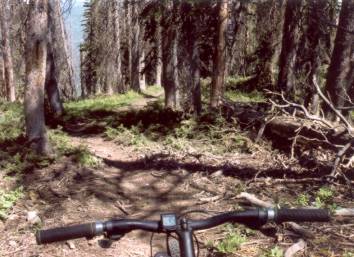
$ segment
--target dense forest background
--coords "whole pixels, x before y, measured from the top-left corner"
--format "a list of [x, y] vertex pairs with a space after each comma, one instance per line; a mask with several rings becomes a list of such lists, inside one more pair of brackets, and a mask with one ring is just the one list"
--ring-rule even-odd
[[[192, 198], [186, 193], [200, 195], [211, 208], [220, 201], [224, 209], [239, 203], [241, 192], [250, 190], [278, 204], [325, 207], [335, 211], [339, 208], [351, 210], [354, 173], [354, 0], [222, 0], [198, 1], [176, 0], [89, 0], [78, 3], [73, 0], [1, 0], [0, 5], [0, 165], [0, 183], [4, 188], [0, 193], [0, 215], [6, 224], [19, 202], [33, 201], [42, 218], [55, 219], [49, 210], [62, 209], [64, 217], [68, 212], [71, 196], [79, 197], [81, 203], [91, 196], [101, 204], [115, 202], [123, 214], [134, 213], [142, 204], [145, 217], [153, 213], [165, 199], [160, 189], [165, 185], [149, 186], [145, 194], [156, 205], [154, 210], [146, 209], [140, 198], [123, 196], [123, 188], [135, 196], [143, 172], [152, 172], [145, 178], [160, 184], [161, 171], [167, 171], [166, 181], [177, 188], [191, 186], [190, 190], [170, 191], [172, 197]], [[349, 225], [333, 237], [327, 236], [321, 244], [327, 246], [325, 256], [352, 256], [353, 236]], [[225, 241], [213, 238], [217, 243], [204, 247], [213, 253], [233, 254], [239, 246], [228, 248], [229, 243], [239, 236], [237, 229], [224, 231]], [[249, 256], [274, 256], [268, 248], [260, 253], [257, 243], [256, 251]], [[90, 215], [106, 217], [104, 213], [95, 213], [89, 204], [84, 207]], [[183, 177], [179, 183], [168, 181], [175, 172]], [[309, 244], [311, 256], [319, 256], [319, 249]], [[106, 180], [107, 173], [116, 179], [116, 188]], [[285, 204], [275, 197], [277, 193], [289, 200]], [[75, 184], [83, 185], [83, 193], [75, 191]], [[82, 21], [71, 19], [83, 11]], [[343, 223], [330, 224], [330, 232]], [[125, 188], [124, 179], [135, 186]], [[340, 247], [337, 238], [342, 238], [345, 244]], [[79, 220], [76, 212], [69, 221]], [[187, 208], [197, 204], [190, 199]], [[85, 246], [78, 249], [90, 253]], [[83, 10], [75, 7], [83, 3]], [[54, 206], [59, 198], [60, 207]], [[194, 186], [199, 181], [203, 187]], [[49, 192], [47, 199], [42, 192]]]

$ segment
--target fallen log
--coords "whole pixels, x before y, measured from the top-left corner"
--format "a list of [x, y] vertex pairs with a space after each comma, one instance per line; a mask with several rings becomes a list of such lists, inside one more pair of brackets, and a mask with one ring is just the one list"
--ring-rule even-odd
[[[291, 142], [295, 139], [297, 145], [301, 145], [302, 147], [309, 148], [319, 147], [337, 152], [340, 147], [347, 144], [354, 139], [346, 131], [345, 127], [329, 128], [322, 125], [313, 121], [296, 117], [286, 116], [278, 116], [269, 121], [265, 130], [266, 135], [271, 139], [278, 140], [285, 140]], [[354, 149], [352, 146], [348, 153], [350, 152], [354, 153]]]

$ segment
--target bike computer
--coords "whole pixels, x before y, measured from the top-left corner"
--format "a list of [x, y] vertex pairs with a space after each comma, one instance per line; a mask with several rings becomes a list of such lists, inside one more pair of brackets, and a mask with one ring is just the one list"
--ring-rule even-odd
[[167, 213], [165, 214], [161, 214], [161, 221], [162, 229], [165, 231], [172, 231], [176, 230], [177, 224], [177, 218], [176, 214], [172, 213]]

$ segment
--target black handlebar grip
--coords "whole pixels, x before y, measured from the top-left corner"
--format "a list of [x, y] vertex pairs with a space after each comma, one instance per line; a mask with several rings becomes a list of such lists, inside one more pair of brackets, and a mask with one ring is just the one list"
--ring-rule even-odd
[[275, 215], [275, 221], [279, 223], [288, 221], [301, 222], [326, 222], [330, 221], [331, 217], [329, 211], [325, 209], [277, 209]]
[[96, 228], [96, 223], [87, 223], [89, 224], [84, 224], [65, 227], [63, 227], [37, 231], [36, 236], [37, 245], [38, 244], [45, 244], [55, 242], [62, 241], [79, 238], [86, 237], [88, 238], [96, 236], [98, 232]]

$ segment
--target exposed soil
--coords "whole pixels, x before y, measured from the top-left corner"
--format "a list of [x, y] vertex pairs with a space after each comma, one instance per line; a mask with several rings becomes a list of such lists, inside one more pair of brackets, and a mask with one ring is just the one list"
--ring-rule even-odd
[[[41, 246], [36, 245], [34, 236], [35, 226], [31, 226], [26, 220], [26, 212], [37, 211], [43, 223], [41, 228], [46, 228], [120, 217], [128, 217], [152, 219], [158, 219], [161, 212], [183, 212], [189, 210], [230, 211], [245, 203], [234, 197], [241, 191], [252, 193], [265, 200], [271, 199], [281, 204], [293, 203], [300, 193], [312, 193], [322, 186], [319, 182], [293, 183], [272, 183], [271, 179], [258, 182], [252, 181], [256, 175], [263, 178], [301, 177], [316, 178], [319, 171], [301, 169], [297, 167], [284, 167], [281, 161], [271, 153], [262, 151], [254, 154], [231, 154], [227, 156], [195, 156], [153, 152], [147, 153], [136, 151], [131, 147], [121, 146], [106, 140], [100, 134], [88, 136], [72, 136], [72, 145], [86, 145], [90, 151], [102, 160], [101, 167], [91, 169], [80, 167], [69, 157], [65, 157], [59, 162], [48, 167], [25, 174], [22, 183], [25, 187], [26, 196], [17, 203], [5, 223], [0, 222], [0, 256], [150, 256], [150, 234], [138, 232], [127, 235], [107, 249], [100, 248], [97, 238], [89, 241], [83, 239], [70, 242]], [[344, 249], [354, 249], [354, 220], [338, 220], [328, 224], [315, 225], [309, 224], [304, 226], [315, 233], [316, 238], [308, 240], [308, 249], [297, 256], [343, 256]], [[259, 232], [249, 235], [248, 239], [235, 256], [260, 256], [261, 249], [270, 249], [276, 244], [285, 249], [300, 238], [283, 226], [270, 226], [267, 236]], [[200, 256], [213, 255], [204, 247], [208, 241], [215, 242], [224, 237], [222, 227], [197, 234], [201, 244], [202, 251]], [[352, 198], [346, 185], [336, 186], [336, 197], [332, 200], [341, 207], [354, 207]], [[163, 249], [165, 239], [156, 234], [152, 243], [154, 252]]]

